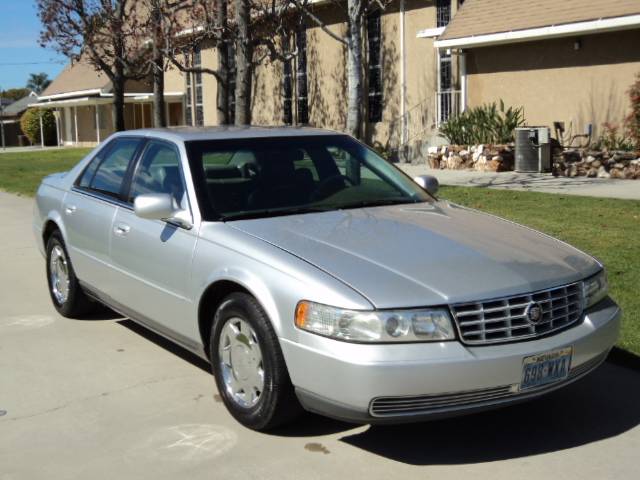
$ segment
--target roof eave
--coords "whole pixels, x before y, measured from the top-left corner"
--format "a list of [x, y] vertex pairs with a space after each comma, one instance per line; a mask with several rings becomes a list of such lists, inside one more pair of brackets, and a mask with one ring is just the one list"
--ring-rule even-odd
[[519, 30], [458, 38], [438, 40], [434, 42], [434, 48], [470, 48], [548, 39], [587, 34], [592, 34], [631, 29], [640, 27], [640, 14], [629, 16], [606, 18], [595, 20]]

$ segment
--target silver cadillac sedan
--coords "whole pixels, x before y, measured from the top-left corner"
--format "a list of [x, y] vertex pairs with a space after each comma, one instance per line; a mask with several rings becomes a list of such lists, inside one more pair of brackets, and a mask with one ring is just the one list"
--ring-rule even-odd
[[564, 386], [596, 369], [604, 360], [617, 339], [622, 311], [608, 296], [605, 271], [598, 261], [565, 243], [515, 223], [435, 198], [438, 183], [433, 177], [410, 178], [361, 143], [343, 134], [304, 127], [136, 130], [113, 135], [68, 172], [45, 177], [38, 191], [33, 226], [38, 245], [45, 257], [50, 297], [61, 316], [83, 316], [100, 302], [208, 360], [225, 406], [240, 423], [255, 430], [267, 430], [291, 421], [303, 410], [358, 423], [410, 422], [477, 411], [531, 399]]

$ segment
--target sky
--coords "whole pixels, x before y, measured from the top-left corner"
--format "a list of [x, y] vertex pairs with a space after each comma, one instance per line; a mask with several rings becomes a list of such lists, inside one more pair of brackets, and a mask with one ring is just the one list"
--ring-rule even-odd
[[63, 68], [66, 62], [66, 58], [50, 49], [43, 49], [38, 43], [40, 24], [34, 1], [30, 0], [0, 0], [0, 89], [24, 87], [31, 73], [46, 72], [51, 79], [55, 78]]

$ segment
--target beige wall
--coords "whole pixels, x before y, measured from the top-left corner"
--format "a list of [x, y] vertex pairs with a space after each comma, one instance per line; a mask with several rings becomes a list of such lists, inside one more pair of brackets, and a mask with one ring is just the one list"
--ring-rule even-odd
[[[217, 125], [216, 101], [217, 91], [217, 83], [215, 77], [209, 74], [203, 74], [203, 97], [204, 119], [204, 125], [207, 126]], [[210, 46], [204, 45], [201, 51], [202, 53], [202, 66], [209, 69], [214, 70], [217, 68], [217, 58], [214, 48], [213, 50]]]
[[[408, 144], [413, 145], [430, 140], [433, 133], [437, 62], [436, 51], [433, 47], [433, 39], [417, 38], [416, 33], [420, 30], [435, 26], [435, 6], [433, 0], [405, 0], [405, 94]], [[310, 22], [307, 32], [307, 79], [309, 110], [309, 123], [313, 126], [344, 130], [346, 126], [346, 50], [344, 45], [332, 38], [319, 27]], [[383, 110], [383, 122], [365, 124], [366, 141], [378, 143], [387, 148], [397, 148], [401, 142], [401, 66], [399, 1], [395, 0], [382, 14]], [[259, 125], [275, 125], [283, 123], [283, 92], [282, 85], [283, 65], [281, 61], [266, 59], [254, 72], [252, 87], [252, 123]], [[203, 79], [205, 125], [216, 125], [216, 83], [213, 76], [204, 74]], [[344, 12], [332, 6], [313, 10], [331, 31], [341, 36], [345, 36], [346, 26]], [[184, 91], [184, 77], [176, 68], [169, 68], [165, 77], [165, 87], [167, 91]], [[210, 68], [216, 68], [215, 50], [205, 46], [202, 50], [203, 65]], [[364, 102], [367, 102], [366, 69], [365, 74]]]
[[552, 125], [552, 121], [564, 121], [567, 128], [572, 121], [574, 132], [583, 131], [588, 123], [592, 123], [596, 129], [606, 122], [621, 122], [629, 108], [629, 100], [626, 93], [634, 79], [634, 75], [640, 72], [640, 30], [581, 36], [581, 49], [574, 50], [576, 37], [474, 49], [467, 53], [468, 87], [468, 104], [472, 106], [503, 99], [507, 105], [524, 106], [527, 123], [531, 125]]

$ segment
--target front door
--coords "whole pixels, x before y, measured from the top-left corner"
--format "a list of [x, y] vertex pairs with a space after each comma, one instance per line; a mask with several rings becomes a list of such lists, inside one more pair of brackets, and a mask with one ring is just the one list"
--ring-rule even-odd
[[150, 140], [141, 157], [132, 181], [128, 208], [121, 207], [116, 214], [111, 234], [111, 259], [115, 274], [114, 280], [118, 286], [114, 300], [131, 310], [130, 314], [139, 320], [186, 345], [195, 347], [196, 343], [189, 340], [198, 338], [197, 326], [189, 315], [193, 310], [193, 301], [189, 293], [191, 261], [197, 238], [196, 229], [188, 230], [164, 221], [138, 218], [133, 211], [132, 204], [136, 196], [145, 193], [170, 193], [178, 206], [189, 211], [179, 152], [174, 144], [158, 140]]
[[141, 143], [141, 139], [124, 137], [112, 141], [96, 155], [85, 169], [71, 191], [66, 194], [63, 203], [63, 212], [67, 246], [77, 277], [101, 293], [109, 294], [113, 287], [109, 265], [109, 248], [112, 223], [121, 202], [120, 196], [126, 174]]

